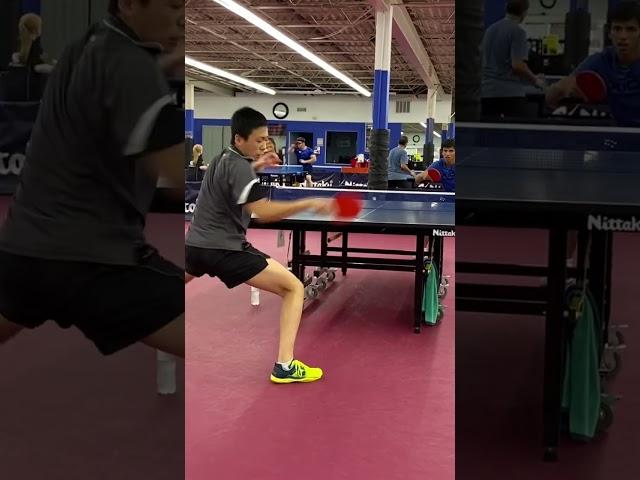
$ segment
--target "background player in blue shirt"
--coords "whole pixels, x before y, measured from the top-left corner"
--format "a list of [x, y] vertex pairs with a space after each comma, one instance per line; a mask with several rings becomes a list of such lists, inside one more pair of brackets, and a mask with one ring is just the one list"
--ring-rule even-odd
[[600, 52], [586, 58], [571, 75], [551, 86], [547, 92], [546, 101], [554, 109], [562, 99], [569, 97], [580, 97], [586, 100], [586, 96], [578, 88], [576, 84], [576, 75], [581, 72], [588, 71], [593, 71], [600, 75], [606, 84], [608, 102], [610, 106], [611, 115], [620, 126], [640, 126], [640, 2], [627, 0], [620, 3], [611, 11], [608, 19], [609, 35], [613, 45]]
[[[442, 144], [442, 158], [429, 166], [428, 169], [435, 169], [439, 171], [441, 175], [441, 183], [445, 191], [450, 192], [455, 192], [455, 139], [447, 139]], [[426, 183], [431, 181], [426, 171], [416, 175], [416, 184]]]
[[290, 147], [290, 151], [294, 151], [298, 162], [303, 166], [305, 177], [305, 186], [309, 188], [313, 186], [311, 174], [313, 169], [312, 164], [316, 162], [317, 158], [312, 148], [306, 146], [306, 139], [303, 137], [298, 137], [295, 143]]

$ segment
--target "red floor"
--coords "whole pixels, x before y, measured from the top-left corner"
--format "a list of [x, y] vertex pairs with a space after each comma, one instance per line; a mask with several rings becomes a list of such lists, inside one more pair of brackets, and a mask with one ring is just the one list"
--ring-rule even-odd
[[[452, 480], [454, 476], [454, 286], [443, 301], [449, 308], [439, 327], [425, 328], [420, 336], [412, 333], [412, 274], [404, 273], [349, 270], [347, 277], [340, 276], [320, 298], [306, 308], [295, 354], [302, 360], [325, 368], [325, 379], [313, 384], [273, 385], [267, 379], [277, 351], [279, 298], [262, 292], [260, 307], [251, 307], [249, 288], [245, 286], [229, 291], [216, 279], [197, 279], [187, 286], [186, 437], [186, 472], [189, 480], [218, 478], [228, 480], [298, 478], [308, 480], [374, 479], [395, 480]], [[251, 242], [281, 261], [287, 249], [277, 248], [275, 231], [251, 231]], [[369, 245], [411, 249], [411, 239], [370, 235]], [[447, 239], [445, 274], [453, 274], [454, 239]], [[361, 235], [353, 243], [366, 241]]]
[[[155, 352], [145, 346], [134, 346], [116, 355], [103, 358], [76, 329], [65, 331], [54, 325], [46, 325], [36, 330], [24, 332], [0, 348], [0, 477], [9, 480], [39, 480], [136, 479], [175, 480], [184, 478], [184, 392], [181, 387], [175, 396], [157, 396], [155, 380]], [[166, 256], [182, 264], [184, 260], [182, 238], [183, 218], [179, 215], [152, 216], [149, 222], [149, 236]], [[5, 213], [8, 200], [0, 195], [0, 223]], [[182, 371], [177, 382], [182, 385]]]
[[[640, 235], [616, 235], [614, 246], [612, 323], [629, 323], [629, 329], [625, 332], [627, 348], [623, 353], [623, 368], [616, 379], [609, 383], [609, 391], [625, 396], [616, 406], [614, 423], [608, 433], [588, 444], [580, 444], [563, 437], [559, 464], [546, 464], [541, 461], [542, 447], [542, 385], [544, 358], [544, 319], [540, 317], [476, 314], [457, 312], [456, 321], [456, 478], [460, 480], [512, 480], [564, 480], [568, 479], [597, 480], [605, 479], [630, 480], [638, 478], [638, 458], [640, 439], [640, 382], [640, 357], [639, 353], [640, 335], [636, 320], [640, 315], [640, 305], [637, 301]], [[545, 236], [539, 232], [514, 232], [471, 229], [458, 229], [457, 258], [461, 260], [505, 261], [510, 260], [544, 263]], [[465, 277], [458, 275], [459, 282]]]

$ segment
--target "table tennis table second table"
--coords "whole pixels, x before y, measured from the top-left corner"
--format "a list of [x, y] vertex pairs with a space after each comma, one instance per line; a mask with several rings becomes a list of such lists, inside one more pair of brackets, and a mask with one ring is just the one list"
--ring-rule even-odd
[[[303, 182], [304, 180], [304, 170], [302, 165], [276, 165], [278, 166], [266, 167], [257, 172], [256, 173], [261, 183], [267, 185], [274, 183], [283, 186], [292, 186], [296, 181]], [[333, 166], [321, 165], [319, 166], [314, 166], [314, 171], [317, 173], [324, 173], [328, 174], [339, 173], [341, 172], [341, 165]]]
[[[443, 238], [454, 235], [455, 223], [455, 194], [442, 192], [405, 192], [366, 190], [347, 190], [363, 198], [363, 208], [357, 218], [349, 221], [337, 221], [333, 218], [308, 212], [303, 212], [274, 223], [262, 224], [253, 219], [251, 227], [292, 231], [292, 254], [291, 263], [292, 271], [300, 280], [304, 280], [304, 271], [306, 266], [325, 268], [339, 268], [345, 276], [348, 268], [413, 272], [415, 276], [414, 282], [414, 331], [419, 334], [423, 322], [422, 307], [425, 277], [425, 260], [433, 262], [437, 267], [441, 282], [444, 249]], [[349, 247], [349, 233], [383, 234], [416, 236], [415, 250], [380, 249]], [[311, 188], [272, 186], [270, 190], [270, 198], [274, 200], [293, 200], [312, 197], [331, 197], [346, 190], [329, 188], [309, 189]], [[307, 253], [306, 233], [310, 231], [321, 232], [320, 256]], [[328, 233], [341, 233], [341, 247], [330, 247]], [[383, 257], [369, 255], [388, 255]]]
[[[457, 124], [458, 157], [457, 162], [458, 189], [456, 225], [482, 227], [543, 229], [548, 231], [548, 266], [511, 265], [474, 262], [456, 262], [456, 273], [547, 277], [547, 285], [542, 287], [522, 287], [497, 285], [457, 283], [456, 298], [457, 311], [534, 314], [546, 316], [544, 387], [544, 456], [546, 460], [556, 460], [561, 424], [561, 401], [569, 318], [565, 298], [567, 278], [573, 278], [577, 283], [585, 279], [596, 300], [598, 313], [604, 324], [605, 343], [610, 309], [612, 237], [614, 231], [640, 231], [640, 197], [637, 186], [640, 182], [640, 160], [636, 149], [640, 132], [587, 128], [581, 129], [569, 128], [570, 134], [584, 137], [583, 150], [558, 150], [553, 148], [566, 141], [566, 131], [557, 132], [557, 127], [534, 127], [530, 133], [534, 146], [526, 141], [527, 126], [518, 131], [511, 126], [466, 124]], [[566, 257], [569, 231], [578, 231], [578, 266], [567, 270]], [[507, 148], [506, 137], [522, 148]], [[541, 143], [539, 136], [543, 131], [546, 140]], [[490, 130], [495, 138], [487, 135]]]

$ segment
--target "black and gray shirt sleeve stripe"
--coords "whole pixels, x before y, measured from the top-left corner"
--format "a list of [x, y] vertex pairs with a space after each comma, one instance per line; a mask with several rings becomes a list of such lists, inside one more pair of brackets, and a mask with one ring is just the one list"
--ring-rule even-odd
[[184, 139], [182, 123], [181, 109], [176, 105], [167, 81], [153, 56], [142, 50], [131, 49], [112, 59], [107, 72], [108, 83], [107, 106], [110, 116], [109, 120], [117, 143], [123, 155], [127, 157], [141, 155], [149, 151], [165, 148], [181, 143]]
[[259, 183], [252, 166], [250, 162], [244, 159], [239, 158], [231, 160], [231, 167], [229, 170], [229, 182], [235, 202], [239, 205], [243, 205], [257, 201], [267, 197], [268, 190]]

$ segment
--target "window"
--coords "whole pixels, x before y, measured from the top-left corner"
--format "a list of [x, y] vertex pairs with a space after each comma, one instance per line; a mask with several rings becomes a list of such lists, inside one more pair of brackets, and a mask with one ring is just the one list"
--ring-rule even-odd
[[357, 155], [357, 132], [337, 132], [327, 131], [326, 154], [326, 164], [350, 164], [351, 159]]

